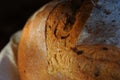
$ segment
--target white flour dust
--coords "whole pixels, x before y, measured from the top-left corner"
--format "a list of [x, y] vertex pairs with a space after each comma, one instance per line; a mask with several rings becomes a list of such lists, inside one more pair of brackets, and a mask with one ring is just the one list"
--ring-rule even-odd
[[120, 0], [99, 0], [99, 1], [91, 14], [91, 15], [86, 24], [84, 29], [81, 33], [79, 37], [78, 45], [79, 44], [110, 44], [120, 47]]

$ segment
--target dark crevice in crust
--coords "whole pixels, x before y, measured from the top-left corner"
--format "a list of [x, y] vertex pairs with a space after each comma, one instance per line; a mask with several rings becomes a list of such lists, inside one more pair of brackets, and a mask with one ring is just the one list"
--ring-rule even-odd
[[[51, 28], [51, 25], [47, 25], [47, 21], [48, 21], [50, 14], [51, 16], [52, 10], [53, 12], [55, 8], [59, 5], [61, 1], [59, 1], [50, 12], [46, 20], [45, 25], [45, 42], [47, 42], [47, 38], [46, 40], [47, 36], [47, 27]], [[48, 52], [48, 48], [46, 43], [46, 49]]]
[[108, 48], [107, 47], [103, 47], [102, 50], [108, 50]]
[[98, 69], [96, 69], [94, 73], [94, 76], [97, 77], [101, 74], [100, 73]]
[[70, 34], [66, 35], [68, 36], [61, 36], [61, 39], [65, 39], [69, 37]]
[[79, 50], [75, 47], [73, 48], [71, 48], [73, 52], [77, 53], [77, 55], [80, 55], [84, 53], [84, 51], [83, 50]]
[[66, 23], [64, 23], [64, 27], [65, 26], [63, 30], [66, 31], [67, 31], [71, 30], [73, 26], [71, 25], [73, 25], [75, 21], [75, 17], [73, 17], [74, 14], [72, 14], [72, 16], [68, 14], [69, 13], [64, 14], [66, 15]]
[[58, 23], [55, 27], [54, 34], [57, 39], [57, 29]]

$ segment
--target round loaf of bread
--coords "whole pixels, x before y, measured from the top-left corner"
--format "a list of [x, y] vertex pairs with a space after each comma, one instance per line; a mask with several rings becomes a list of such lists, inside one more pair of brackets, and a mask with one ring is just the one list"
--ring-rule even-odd
[[18, 55], [18, 66], [21, 80], [119, 80], [120, 78], [120, 52], [119, 48], [109, 45], [81, 45], [77, 46], [77, 39], [87, 20], [93, 8], [93, 4], [88, 0], [84, 0], [79, 7], [74, 7], [71, 3], [67, 3], [63, 1], [54, 1], [49, 3], [44, 6], [33, 15], [27, 22], [24, 28], [21, 39], [19, 44]]

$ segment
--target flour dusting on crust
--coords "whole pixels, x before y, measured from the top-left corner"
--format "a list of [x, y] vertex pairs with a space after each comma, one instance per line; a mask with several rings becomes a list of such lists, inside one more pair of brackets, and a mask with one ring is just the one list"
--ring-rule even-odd
[[79, 38], [78, 44], [110, 44], [120, 47], [120, 0], [99, 0], [99, 1], [91, 14], [91, 15], [86, 24], [84, 29], [80, 35]]

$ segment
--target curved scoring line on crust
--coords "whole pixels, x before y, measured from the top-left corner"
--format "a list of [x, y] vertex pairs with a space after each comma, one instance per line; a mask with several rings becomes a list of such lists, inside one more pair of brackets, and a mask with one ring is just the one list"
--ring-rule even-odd
[[[59, 1], [49, 13], [49, 14], [46, 20], [45, 25], [45, 42], [47, 42], [47, 26], [48, 27], [47, 23], [49, 18], [51, 14], [54, 10], [56, 7], [57, 9], [57, 5], [58, 7], [60, 3], [64, 1]], [[47, 43], [46, 44], [46, 50], [48, 51]]]

